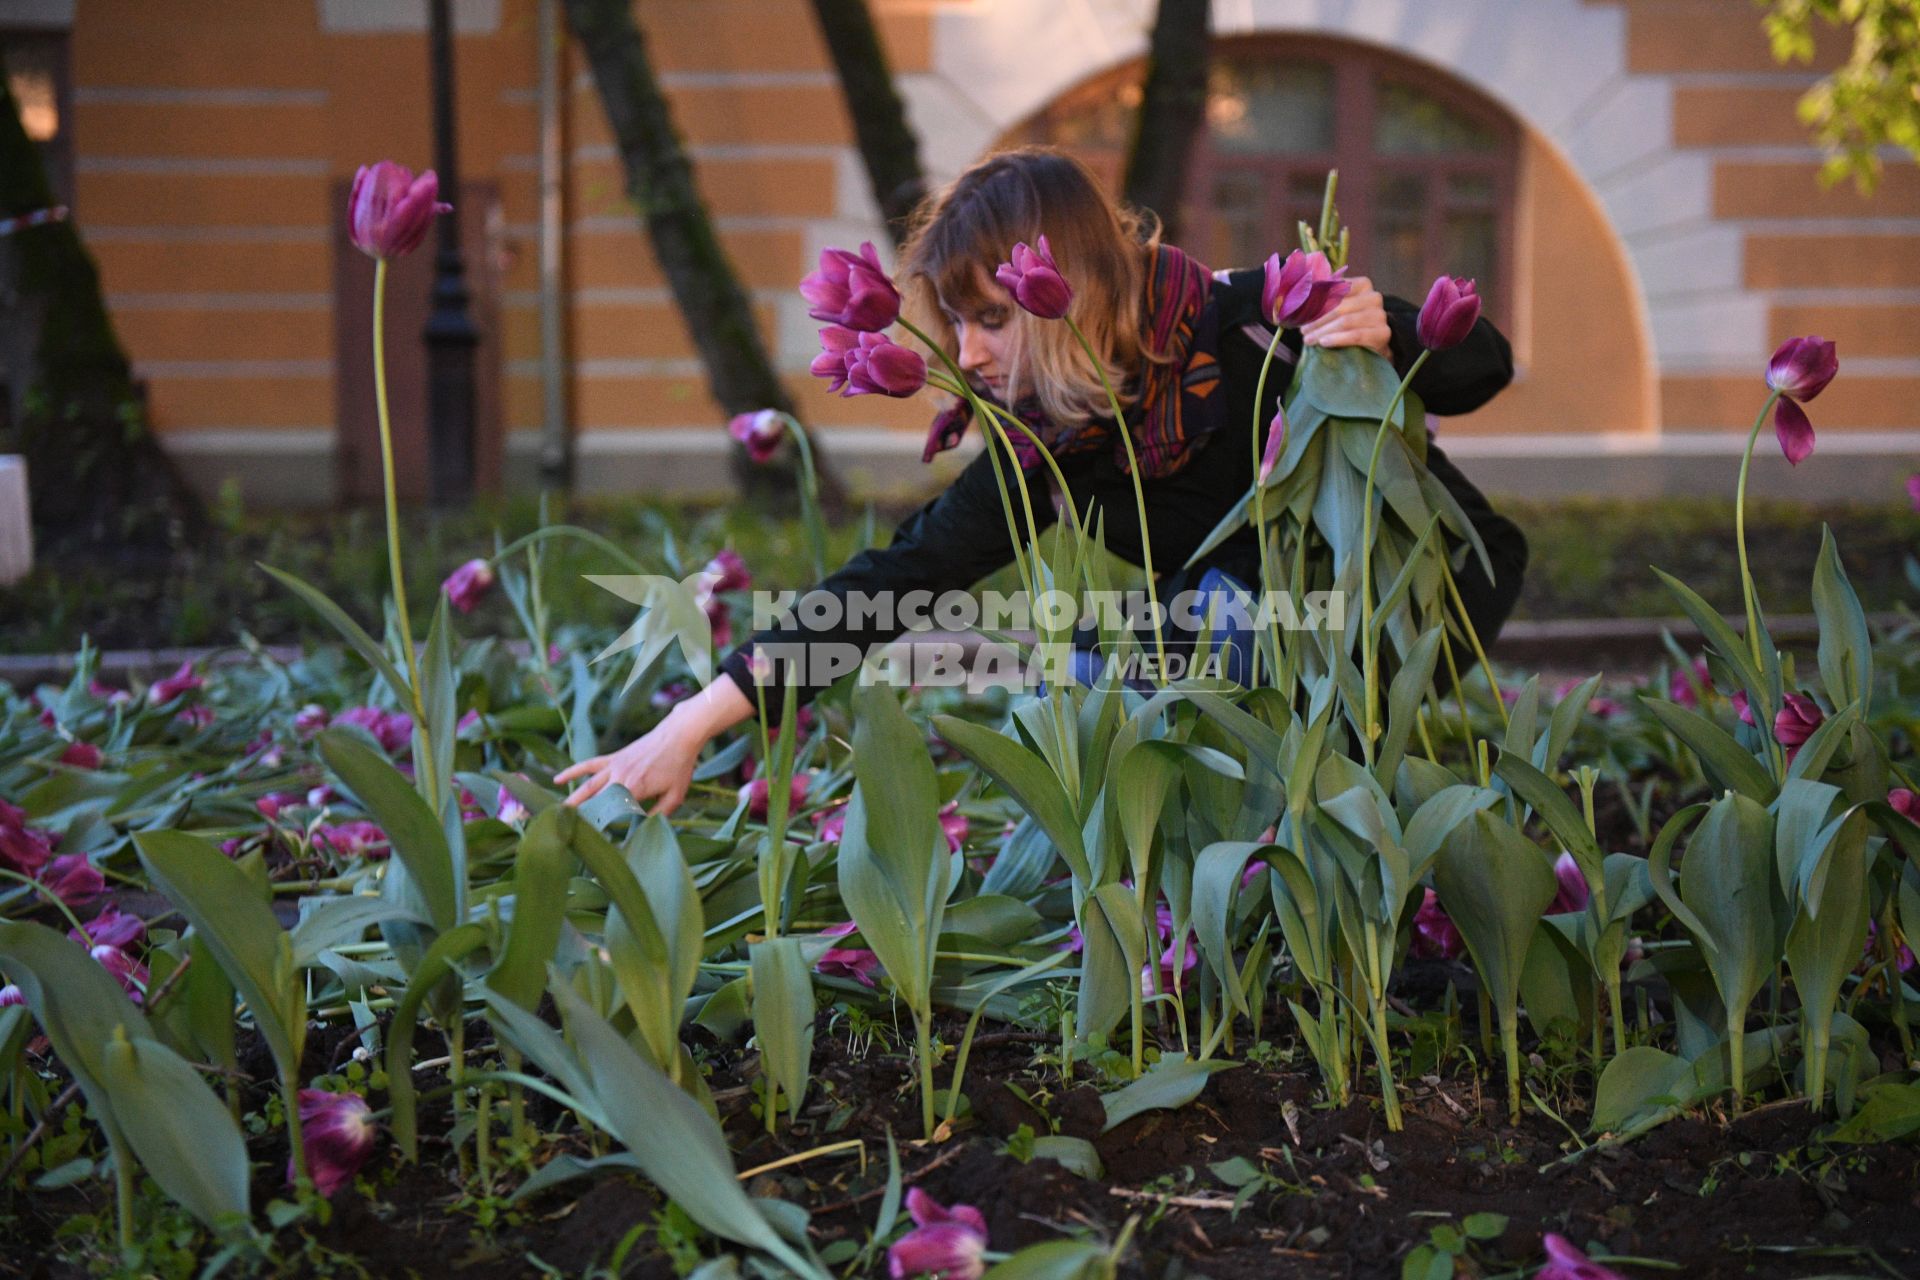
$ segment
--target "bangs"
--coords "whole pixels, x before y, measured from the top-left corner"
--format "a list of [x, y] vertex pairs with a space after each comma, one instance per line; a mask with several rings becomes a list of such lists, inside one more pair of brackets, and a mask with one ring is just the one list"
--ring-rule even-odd
[[924, 227], [913, 248], [908, 269], [923, 278], [938, 300], [957, 310], [977, 311], [998, 299], [989, 292], [995, 265], [1009, 260], [1015, 243], [1035, 241], [1040, 231], [1039, 205], [1025, 176], [1013, 170], [1002, 170], [955, 194]]

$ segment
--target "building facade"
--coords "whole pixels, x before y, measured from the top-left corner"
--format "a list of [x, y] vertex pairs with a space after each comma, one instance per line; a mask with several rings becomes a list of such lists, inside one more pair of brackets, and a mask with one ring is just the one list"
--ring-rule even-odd
[[[1823, 31], [1813, 65], [1778, 67], [1748, 0], [1214, 0], [1217, 62], [1183, 219], [1185, 243], [1212, 266], [1248, 265], [1287, 246], [1335, 167], [1357, 272], [1414, 297], [1439, 270], [1476, 276], [1517, 357], [1516, 383], [1481, 412], [1438, 424], [1449, 451], [1489, 490], [1534, 493], [1730, 492], [1734, 461], [1762, 396], [1764, 359], [1783, 337], [1811, 331], [1838, 340], [1843, 374], [1812, 408], [1819, 448], [1795, 473], [1771, 452], [1756, 464], [1756, 490], [1893, 502], [1920, 452], [1920, 169], [1892, 156], [1875, 196], [1817, 183], [1821, 157], [1793, 109], [1807, 86], [1846, 55], [1846, 33]], [[369, 359], [372, 264], [344, 242], [341, 213], [355, 167], [379, 158], [431, 164], [426, 0], [0, 0], [9, 82], [102, 271], [112, 313], [168, 449], [208, 488], [234, 477], [256, 501], [317, 506], [366, 496], [377, 482]], [[534, 0], [454, 0], [463, 240], [480, 330], [480, 479], [507, 487], [533, 484], [540, 454], [565, 433], [583, 492], [726, 490], [724, 421], [629, 200], [613, 141], [579, 54], [542, 35], [557, 6]], [[839, 89], [807, 0], [647, 0], [634, 6], [712, 211], [802, 413], [855, 487], [899, 493], [935, 482], [918, 460], [931, 404], [831, 397], [804, 371], [818, 344], [794, 287], [825, 245], [884, 240]], [[930, 172], [941, 179], [1011, 141], [1052, 140], [1115, 173], [1142, 67], [1153, 0], [871, 0]], [[402, 470], [413, 493], [425, 489], [423, 323], [430, 254], [396, 269], [388, 319]]]

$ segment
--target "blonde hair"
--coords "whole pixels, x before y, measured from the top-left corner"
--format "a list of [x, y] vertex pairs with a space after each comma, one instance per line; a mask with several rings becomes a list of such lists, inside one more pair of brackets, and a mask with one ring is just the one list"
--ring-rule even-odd
[[[1043, 233], [1061, 273], [1074, 291], [1070, 315], [1104, 363], [1123, 407], [1135, 402], [1143, 362], [1166, 363], [1171, 357], [1146, 349], [1140, 319], [1147, 266], [1161, 234], [1157, 218], [1116, 204], [1105, 195], [1092, 173], [1078, 160], [1054, 148], [1030, 146], [990, 155], [921, 203], [901, 253], [900, 278], [910, 316], [952, 356], [957, 356], [957, 338], [942, 306], [976, 313], [994, 300], [988, 290], [996, 265], [1010, 259], [1015, 243], [1036, 244]], [[1031, 390], [1049, 421], [1074, 426], [1112, 413], [1099, 376], [1065, 322], [1044, 320], [1012, 306], [1009, 388]]]

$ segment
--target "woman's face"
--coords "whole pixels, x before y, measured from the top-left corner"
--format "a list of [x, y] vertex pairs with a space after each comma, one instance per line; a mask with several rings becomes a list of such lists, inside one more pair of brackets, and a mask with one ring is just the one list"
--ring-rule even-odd
[[968, 306], [952, 306], [942, 297], [940, 305], [955, 333], [958, 347], [957, 362], [963, 370], [1000, 400], [1006, 401], [1009, 389], [1007, 382], [1011, 372], [1016, 304], [1008, 292], [983, 271], [975, 286], [980, 300]]

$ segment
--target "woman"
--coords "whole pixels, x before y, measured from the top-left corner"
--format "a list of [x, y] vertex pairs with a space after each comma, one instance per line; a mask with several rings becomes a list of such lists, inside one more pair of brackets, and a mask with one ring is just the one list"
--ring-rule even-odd
[[[1072, 316], [1103, 359], [1124, 404], [1139, 463], [1155, 569], [1183, 565], [1253, 482], [1256, 385], [1270, 333], [1261, 326], [1261, 269], [1211, 273], [1127, 210], [1114, 207], [1082, 164], [1048, 148], [1028, 148], [990, 156], [927, 202], [900, 259], [908, 313], [951, 354], [984, 398], [1014, 406], [1046, 442], [1080, 511], [1100, 513], [1107, 548], [1129, 563], [1142, 563], [1143, 541], [1127, 459], [1099, 378], [1065, 325], [1029, 316], [993, 275], [1013, 245], [1047, 238], [1062, 274], [1073, 285]], [[990, 452], [984, 449], [947, 489], [899, 524], [889, 547], [863, 551], [813, 590], [831, 595], [963, 591], [1013, 559], [1013, 545]], [[700, 751], [713, 737], [756, 713], [749, 668], [756, 648], [773, 643], [883, 643], [901, 628], [847, 624], [760, 632], [729, 655], [714, 682], [625, 749], [578, 763], [557, 775], [557, 782], [585, 781], [567, 799], [578, 805], [617, 781], [639, 802], [660, 798], [654, 812], [671, 812], [684, 799]], [[1405, 372], [1418, 354], [1415, 305], [1379, 294], [1365, 277], [1350, 277], [1352, 288], [1332, 311], [1283, 339], [1266, 387], [1270, 397], [1284, 392], [1302, 344], [1370, 347]], [[1516, 600], [1527, 553], [1525, 538], [1432, 446], [1427, 465], [1474, 523], [1496, 571], [1490, 581], [1474, 556], [1457, 576], [1462, 599], [1482, 640], [1491, 642]], [[1431, 356], [1411, 385], [1431, 414], [1459, 414], [1477, 408], [1511, 381], [1508, 342], [1483, 318], [1462, 344]], [[1189, 568], [1161, 576], [1158, 598], [1169, 602], [1215, 568], [1244, 584], [1258, 582], [1258, 544], [1249, 526]], [[1026, 511], [1016, 486], [1024, 481], [1037, 527], [1053, 522], [1058, 496], [1050, 470], [1029, 447], [1023, 460], [999, 453], [1015, 511]], [[959, 443], [970, 417], [964, 404], [936, 418], [924, 458]], [[777, 681], [763, 690], [769, 709], [781, 705]], [[802, 703], [821, 690], [804, 686], [795, 691]]]

